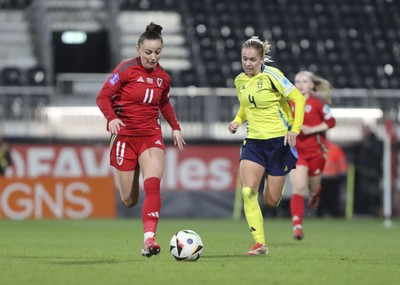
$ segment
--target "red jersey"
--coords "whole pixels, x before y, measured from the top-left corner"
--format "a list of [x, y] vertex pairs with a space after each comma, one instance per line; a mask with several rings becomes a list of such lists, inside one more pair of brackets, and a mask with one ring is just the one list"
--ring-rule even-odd
[[161, 127], [158, 119], [160, 111], [173, 130], [180, 130], [180, 127], [169, 99], [170, 83], [170, 77], [158, 63], [154, 70], [149, 71], [144, 68], [140, 61], [140, 57], [121, 62], [113, 71], [104, 84], [98, 95], [96, 102], [101, 111], [107, 120], [107, 131], [109, 122], [114, 119], [119, 118], [127, 126], [122, 126], [118, 134], [129, 136], [151, 136], [157, 134], [161, 134]]
[[[324, 121], [330, 129], [335, 126], [336, 122], [335, 118], [331, 115], [330, 106], [326, 103], [320, 98], [312, 94], [310, 94], [306, 100], [304, 118], [303, 125], [310, 126], [315, 126], [320, 124]], [[326, 137], [325, 132], [310, 134], [312, 135], [305, 135], [301, 132], [297, 137], [296, 144], [296, 148], [300, 154], [306, 152], [318, 150], [324, 151], [325, 147]]]

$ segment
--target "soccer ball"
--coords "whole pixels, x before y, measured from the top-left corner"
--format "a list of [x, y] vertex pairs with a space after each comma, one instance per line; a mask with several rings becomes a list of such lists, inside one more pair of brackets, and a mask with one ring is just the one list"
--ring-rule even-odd
[[202, 253], [203, 249], [203, 243], [201, 237], [195, 232], [191, 230], [181, 230], [172, 237], [170, 241], [170, 251], [172, 255], [176, 260], [181, 261], [195, 261], [199, 259]]

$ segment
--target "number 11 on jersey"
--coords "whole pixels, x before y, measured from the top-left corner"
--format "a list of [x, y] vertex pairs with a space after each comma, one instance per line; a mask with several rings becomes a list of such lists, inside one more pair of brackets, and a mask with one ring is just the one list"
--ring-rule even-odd
[[148, 103], [150, 104], [152, 102], [154, 93], [154, 89], [146, 88], [146, 91], [145, 96], [143, 102], [144, 103]]

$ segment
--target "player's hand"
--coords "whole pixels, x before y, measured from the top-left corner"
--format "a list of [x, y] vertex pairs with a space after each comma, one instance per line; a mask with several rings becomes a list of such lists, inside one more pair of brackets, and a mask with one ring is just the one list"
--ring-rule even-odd
[[230, 133], [235, 134], [239, 126], [238, 122], [234, 121], [231, 121], [228, 126], [228, 129]]
[[111, 134], [118, 134], [121, 128], [121, 126], [125, 127], [126, 126], [121, 120], [117, 118], [118, 119], [113, 119], [113, 120], [109, 122], [109, 130]]
[[184, 145], [186, 145], [186, 143], [182, 137], [181, 135], [181, 131], [177, 130], [173, 130], [172, 133], [173, 138], [174, 142], [174, 145], [177, 146], [180, 151], [182, 151], [184, 149]]
[[284, 140], [284, 145], [290, 144], [288, 145], [290, 146], [295, 146], [296, 142], [296, 139], [298, 134], [294, 132], [290, 131], [285, 135]]

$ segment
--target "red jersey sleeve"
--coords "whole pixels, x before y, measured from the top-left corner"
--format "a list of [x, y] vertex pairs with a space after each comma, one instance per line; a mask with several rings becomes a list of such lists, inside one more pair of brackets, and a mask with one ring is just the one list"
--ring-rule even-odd
[[329, 128], [333, 128], [336, 124], [336, 120], [335, 119], [332, 115], [329, 104], [323, 103], [322, 108], [320, 109], [322, 114], [321, 115], [324, 121], [327, 125]]
[[170, 126], [171, 126], [172, 130], [181, 130], [180, 126], [177, 119], [173, 108], [169, 100], [169, 95], [170, 87], [168, 86], [163, 92], [159, 107], [161, 112], [163, 116]]
[[116, 67], [106, 81], [103, 86], [98, 95], [96, 99], [96, 103], [106, 119], [109, 121], [118, 118], [114, 111], [112, 107], [112, 103], [114, 96], [118, 96], [118, 92], [124, 82], [125, 78], [124, 74], [120, 70], [120, 65], [125, 63], [122, 63]]

